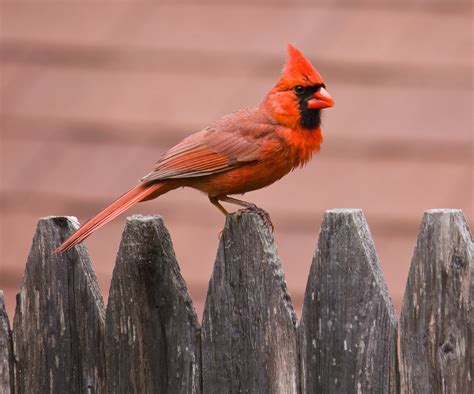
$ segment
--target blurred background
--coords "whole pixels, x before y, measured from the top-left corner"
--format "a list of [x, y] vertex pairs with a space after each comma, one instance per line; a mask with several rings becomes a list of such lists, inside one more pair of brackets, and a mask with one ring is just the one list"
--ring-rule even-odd
[[[423, 211], [432, 208], [461, 208], [473, 228], [472, 11], [470, 1], [452, 0], [389, 1], [383, 0], [269, 1], [237, 2], [208, 0], [200, 2], [92, 1], [1, 1], [0, 55], [1, 88], [0, 282], [11, 317], [37, 219], [49, 215], [73, 215], [84, 221], [137, 182], [166, 149], [223, 114], [259, 103], [275, 82], [286, 59], [286, 45], [291, 42], [303, 52], [320, 71], [337, 105], [325, 112], [323, 149], [305, 169], [296, 171], [273, 186], [244, 196], [270, 212], [275, 226], [275, 236], [290, 292], [299, 315], [323, 211], [333, 208], [362, 208], [367, 218], [394, 305], [399, 312], [409, 265]], [[200, 318], [224, 218], [198, 191], [182, 189], [135, 207], [127, 213], [156, 213], [163, 216], [171, 234], [181, 268]], [[125, 219], [122, 215], [86, 241], [105, 301]]]

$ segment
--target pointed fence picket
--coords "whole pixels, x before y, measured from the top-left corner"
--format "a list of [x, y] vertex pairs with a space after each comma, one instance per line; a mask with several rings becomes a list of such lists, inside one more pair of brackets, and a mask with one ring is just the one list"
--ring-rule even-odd
[[474, 246], [467, 224], [461, 211], [457, 210], [432, 210], [425, 213], [420, 230], [412, 262], [404, 297], [400, 323], [400, 335], [402, 378], [407, 393], [474, 393], [473, 381], [474, 377], [474, 277], [473, 266]]
[[399, 384], [397, 349], [397, 321], [366, 221], [360, 210], [334, 210], [326, 213], [322, 223], [317, 251], [314, 257], [307, 284], [300, 327], [303, 392], [312, 393], [326, 392], [335, 393], [359, 392], [364, 393], [397, 393]]
[[202, 325], [202, 352], [203, 392], [208, 393], [236, 392], [263, 393], [297, 393], [299, 385], [299, 369], [296, 326], [296, 317], [286, 285], [271, 231], [265, 226], [257, 215], [243, 215], [242, 217], [230, 216], [221, 237], [213, 273], [209, 285]]
[[105, 310], [101, 293], [86, 248], [82, 245], [65, 254], [53, 254], [54, 248], [77, 228], [77, 224], [73, 218], [61, 217], [50, 217], [39, 220], [27, 261], [24, 276], [17, 299], [13, 328], [15, 389], [17, 393], [58, 393], [70, 387], [79, 392], [101, 392], [105, 389], [104, 334], [104, 324]]
[[[114, 270], [107, 307], [103, 302], [86, 248], [79, 246], [62, 255], [54, 254], [53, 249], [78, 226], [73, 218], [51, 217], [39, 220], [18, 297], [14, 322], [11, 330], [0, 290], [0, 393], [209, 393], [242, 392], [255, 393], [472, 393], [473, 366], [474, 286], [473, 241], [462, 212], [458, 210], [434, 210], [426, 212], [421, 226], [408, 280], [399, 328], [367, 224], [361, 210], [332, 210], [325, 213], [307, 284], [301, 321], [297, 322], [272, 234], [257, 214], [247, 212], [229, 216], [222, 234], [210, 283], [201, 328], [176, 259], [170, 237], [160, 217], [137, 215], [127, 219]], [[397, 341], [400, 330], [401, 362], [399, 373]]]
[[160, 217], [135, 215], [127, 220], [114, 269], [106, 315], [106, 356], [108, 393], [128, 392], [143, 393], [163, 392], [172, 393], [200, 393], [201, 361], [200, 331], [199, 323], [173, 251], [170, 237]]

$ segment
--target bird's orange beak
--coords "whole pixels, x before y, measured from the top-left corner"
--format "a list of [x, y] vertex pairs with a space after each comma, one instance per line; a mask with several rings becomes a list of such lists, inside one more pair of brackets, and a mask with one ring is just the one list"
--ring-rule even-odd
[[312, 98], [308, 100], [307, 105], [308, 109], [321, 109], [331, 107], [334, 105], [334, 101], [328, 92], [325, 88], [322, 88], [316, 92]]

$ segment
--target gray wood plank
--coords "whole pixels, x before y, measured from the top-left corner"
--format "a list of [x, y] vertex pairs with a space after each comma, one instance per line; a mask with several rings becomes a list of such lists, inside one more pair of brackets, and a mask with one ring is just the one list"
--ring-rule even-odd
[[354, 209], [334, 209], [325, 213], [319, 236], [318, 248], [313, 259], [306, 289], [301, 322], [298, 329], [301, 349], [302, 393], [396, 393], [399, 389], [399, 383], [397, 353], [397, 321], [375, 251], [373, 241], [362, 211]]
[[262, 393], [297, 393], [299, 384], [299, 375], [295, 316], [272, 235], [269, 229], [256, 213], [239, 213], [228, 216], [220, 241], [213, 273], [209, 285], [202, 326], [203, 391], [207, 393], [235, 393], [239, 392]]
[[114, 271], [110, 290], [106, 321], [107, 341], [107, 377], [109, 393], [201, 393], [200, 356], [200, 329], [195, 311], [177, 262], [170, 237], [161, 217], [136, 215], [127, 219]]
[[11, 333], [9, 320], [5, 306], [3, 291], [0, 289], [0, 393], [7, 394], [14, 392], [13, 385], [14, 380], [13, 367], [13, 351]]
[[67, 217], [47, 217], [39, 220], [27, 262], [24, 276], [18, 297], [13, 327], [13, 337], [16, 365], [16, 392], [21, 393], [53, 392], [84, 393], [104, 392], [105, 386], [104, 333], [105, 309], [95, 275], [85, 246], [81, 245], [63, 254], [54, 254], [52, 250], [60, 244], [78, 227], [75, 218]]
[[473, 302], [474, 296], [474, 246], [470, 232], [462, 211], [449, 209], [428, 210], [423, 217], [405, 291], [400, 324], [400, 334], [402, 379], [405, 393], [474, 393], [473, 383], [474, 375], [474, 344], [473, 340], [474, 312]]

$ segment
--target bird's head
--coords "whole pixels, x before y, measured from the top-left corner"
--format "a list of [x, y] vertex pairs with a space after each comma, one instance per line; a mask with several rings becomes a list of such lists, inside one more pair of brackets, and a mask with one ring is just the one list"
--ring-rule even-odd
[[288, 60], [283, 69], [280, 78], [267, 96], [263, 104], [272, 117], [280, 123], [288, 127], [294, 128], [298, 127], [310, 130], [316, 129], [320, 127], [321, 119], [321, 110], [330, 107], [334, 106], [334, 101], [327, 91], [321, 76], [308, 60], [304, 57], [300, 51], [291, 45], [288, 45]]

